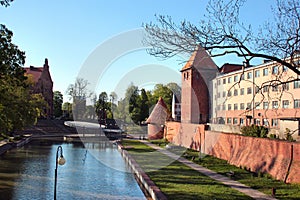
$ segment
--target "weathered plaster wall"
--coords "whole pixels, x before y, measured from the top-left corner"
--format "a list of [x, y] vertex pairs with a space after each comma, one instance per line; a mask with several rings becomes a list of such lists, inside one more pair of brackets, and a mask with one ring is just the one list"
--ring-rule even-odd
[[166, 126], [167, 133], [165, 135], [168, 140], [176, 144], [195, 149], [207, 154], [226, 160], [231, 164], [238, 166], [242, 166], [256, 172], [264, 172], [269, 174], [279, 180], [286, 180], [286, 182], [295, 183], [300, 183], [300, 143], [294, 143], [263, 138], [246, 137], [240, 135], [204, 130], [206, 129], [205, 125], [195, 124], [189, 124], [174, 122], [168, 122]]

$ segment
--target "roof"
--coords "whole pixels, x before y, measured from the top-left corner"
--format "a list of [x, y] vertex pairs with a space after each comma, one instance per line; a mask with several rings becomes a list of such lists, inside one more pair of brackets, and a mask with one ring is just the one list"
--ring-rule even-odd
[[216, 70], [218, 69], [216, 65], [209, 55], [205, 50], [206, 49], [201, 48], [197, 48], [192, 54], [191, 56], [185, 65], [181, 70], [181, 72], [191, 68], [192, 67], [194, 67], [199, 70], [200, 69], [212, 70], [211, 69], [218, 71]]
[[148, 123], [163, 124], [164, 124], [168, 116], [168, 110], [166, 105], [162, 97], [160, 97], [157, 103], [153, 109], [149, 117], [146, 122]]
[[235, 64], [225, 63], [219, 70], [219, 72], [224, 74], [240, 70], [242, 69], [243, 65], [239, 64]]
[[41, 76], [44, 69], [43, 67], [35, 67], [32, 66], [28, 67], [23, 69], [25, 69], [25, 73], [29, 75], [32, 75], [33, 79], [35, 83], [38, 82], [38, 81]]
[[44, 70], [49, 70], [48, 60], [46, 57], [45, 62], [43, 67], [33, 67], [35, 66], [26, 67], [24, 68], [25, 72], [25, 74], [33, 76], [32, 77], [34, 82], [37, 83], [41, 76]]

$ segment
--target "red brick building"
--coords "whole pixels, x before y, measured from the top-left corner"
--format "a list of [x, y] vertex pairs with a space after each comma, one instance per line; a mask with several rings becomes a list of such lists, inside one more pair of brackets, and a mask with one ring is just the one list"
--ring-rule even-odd
[[34, 84], [32, 89], [33, 93], [37, 93], [35, 94], [41, 93], [44, 98], [48, 105], [48, 106], [45, 110], [46, 117], [52, 117], [53, 113], [53, 82], [50, 74], [48, 62], [48, 59], [45, 59], [45, 63], [44, 63], [43, 67], [36, 67], [32, 66], [25, 68], [25, 73], [27, 76], [33, 80]]
[[212, 95], [209, 91], [212, 91], [212, 81], [216, 76], [218, 72], [218, 68], [211, 58], [203, 48], [198, 48], [192, 55], [189, 60], [186, 64], [181, 70], [182, 76], [182, 84], [181, 107], [181, 122], [186, 123], [205, 123], [209, 122], [210, 116], [211, 103]]

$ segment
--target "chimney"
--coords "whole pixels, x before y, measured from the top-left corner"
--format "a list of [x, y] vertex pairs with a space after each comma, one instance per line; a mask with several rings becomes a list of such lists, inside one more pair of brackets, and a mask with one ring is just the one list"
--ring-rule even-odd
[[45, 59], [44, 68], [48, 70], [49, 69], [48, 60], [47, 58]]

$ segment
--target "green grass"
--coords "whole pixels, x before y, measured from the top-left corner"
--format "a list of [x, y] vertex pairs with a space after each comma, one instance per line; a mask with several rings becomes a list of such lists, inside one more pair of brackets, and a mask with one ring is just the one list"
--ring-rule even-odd
[[175, 160], [170, 159], [170, 158], [156, 151], [144, 144], [134, 140], [123, 140], [122, 143], [125, 147], [128, 147], [127, 150], [142, 168], [161, 190], [167, 197], [169, 199], [231, 199], [251, 199], [251, 198], [229, 187], [206, 176]]
[[[271, 196], [272, 192], [272, 188], [276, 188], [276, 198], [281, 199], [300, 199], [300, 184], [285, 184], [284, 182], [273, 179], [270, 175], [261, 173], [257, 173], [251, 172], [243, 168], [240, 168], [233, 165], [228, 164], [227, 161], [223, 160], [207, 155], [199, 159], [199, 152], [187, 148], [183, 156], [188, 159], [202, 166], [212, 170], [218, 173], [226, 176], [228, 172], [233, 171], [234, 173], [233, 179], [260, 191]], [[177, 151], [172, 151], [175, 153]]]

